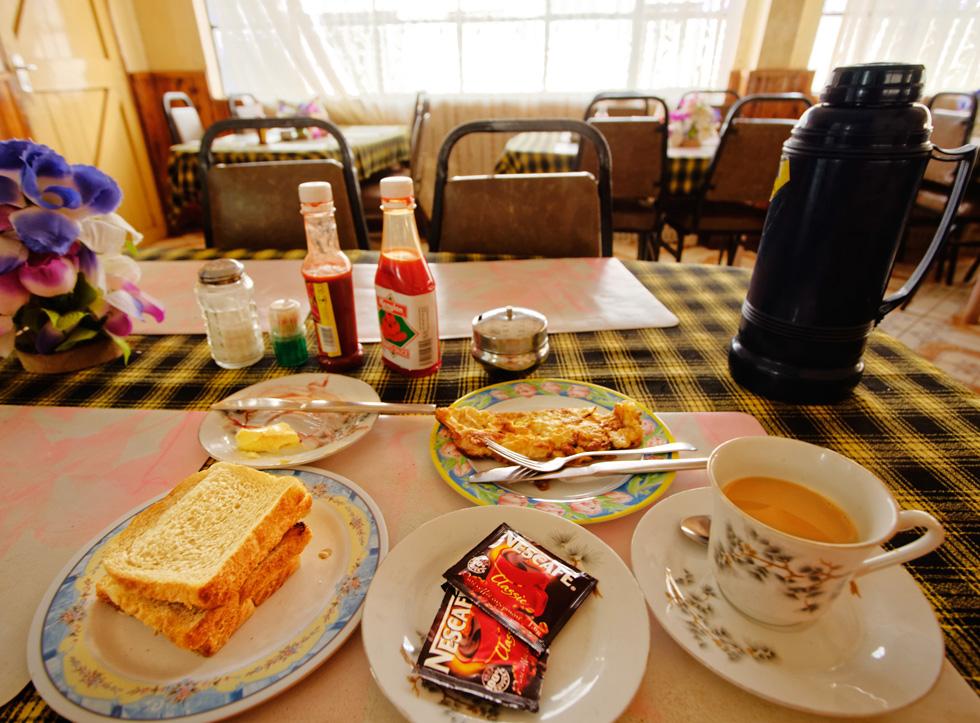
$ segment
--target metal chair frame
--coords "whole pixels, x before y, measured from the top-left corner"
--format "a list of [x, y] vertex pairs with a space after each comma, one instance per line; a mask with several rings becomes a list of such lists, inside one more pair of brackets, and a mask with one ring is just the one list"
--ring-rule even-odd
[[255, 129], [319, 127], [331, 134], [338, 144], [341, 156], [341, 164], [358, 247], [365, 250], [369, 248], [369, 237], [362, 204], [361, 194], [354, 155], [340, 128], [330, 121], [307, 117], [296, 117], [292, 118], [262, 118], [250, 119], [236, 118], [220, 120], [208, 127], [202, 140], [198, 157], [202, 202], [204, 234], [207, 248], [213, 247], [213, 238], [208, 187], [208, 171], [215, 165], [211, 146], [215, 138], [226, 132]]

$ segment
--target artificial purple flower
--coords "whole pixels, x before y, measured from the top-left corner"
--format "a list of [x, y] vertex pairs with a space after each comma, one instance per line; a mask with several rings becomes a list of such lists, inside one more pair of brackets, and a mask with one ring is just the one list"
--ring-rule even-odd
[[20, 280], [19, 275], [16, 271], [0, 274], [0, 315], [12, 317], [20, 307], [28, 303], [30, 299], [30, 293], [23, 285]]
[[29, 254], [28, 250], [20, 240], [4, 236], [0, 236], [0, 274], [4, 274], [13, 270], [24, 264], [27, 260]]
[[7, 170], [20, 171], [24, 165], [24, 155], [38, 145], [31, 141], [19, 139], [12, 139], [0, 143], [0, 170]]
[[80, 164], [76, 164], [71, 167], [75, 184], [81, 195], [81, 204], [91, 211], [91, 215], [106, 215], [116, 210], [122, 199], [122, 192], [115, 180], [95, 167]]
[[132, 333], [133, 329], [133, 324], [132, 319], [129, 315], [114, 307], [111, 306], [105, 318], [104, 325], [105, 330], [111, 334], [118, 337], [125, 337]]
[[65, 254], [81, 231], [78, 223], [57, 212], [34, 206], [19, 210], [10, 215], [13, 227], [28, 249], [37, 253], [46, 253]]
[[63, 332], [59, 330], [49, 321], [39, 330], [35, 342], [35, 348], [38, 353], [43, 354], [49, 354], [54, 353], [56, 349], [65, 339], [70, 330]]
[[61, 256], [49, 255], [38, 256], [29, 259], [27, 264], [20, 267], [17, 271], [20, 280], [24, 287], [32, 294], [43, 297], [51, 297], [69, 293], [74, 289], [77, 278], [77, 269], [71, 261]]
[[111, 276], [109, 282], [114, 286], [114, 290], [105, 295], [104, 299], [106, 303], [118, 309], [127, 315], [135, 319], [141, 319], [147, 314], [159, 323], [163, 321], [165, 313], [162, 303], [142, 291], [132, 283], [117, 277]]
[[82, 197], [73, 184], [71, 167], [60, 155], [45, 146], [36, 146], [23, 154], [24, 164], [21, 174], [21, 185], [24, 195], [32, 202], [40, 207], [53, 210], [62, 208], [75, 209], [81, 205]]
[[0, 204], [4, 204], [22, 208], [26, 203], [25, 198], [17, 179], [4, 175], [0, 175]]

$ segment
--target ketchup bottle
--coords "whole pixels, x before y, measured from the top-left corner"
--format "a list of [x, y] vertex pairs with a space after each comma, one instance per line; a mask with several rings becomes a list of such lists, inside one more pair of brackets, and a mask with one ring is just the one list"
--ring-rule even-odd
[[320, 367], [325, 371], [338, 372], [358, 366], [363, 360], [363, 349], [357, 338], [351, 262], [339, 247], [331, 185], [326, 182], [307, 182], [299, 185], [299, 195], [306, 231], [308, 250], [301, 269], [310, 303], [317, 339], [317, 356]]
[[381, 253], [375, 281], [381, 337], [382, 362], [396, 372], [411, 377], [424, 377], [434, 373], [441, 367], [435, 287], [433, 278], [423, 255], [414, 215], [415, 204], [413, 183], [410, 177], [395, 176], [383, 178], [380, 183], [383, 214], [383, 227]]

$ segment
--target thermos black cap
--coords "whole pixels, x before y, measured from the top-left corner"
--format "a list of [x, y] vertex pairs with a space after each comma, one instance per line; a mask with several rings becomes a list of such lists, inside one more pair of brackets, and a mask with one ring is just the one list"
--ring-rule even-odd
[[835, 105], [885, 105], [906, 104], [916, 102], [922, 97], [923, 87], [924, 66], [920, 64], [888, 63], [870, 63], [837, 67], [832, 71], [829, 80], [820, 97], [820, 102]]

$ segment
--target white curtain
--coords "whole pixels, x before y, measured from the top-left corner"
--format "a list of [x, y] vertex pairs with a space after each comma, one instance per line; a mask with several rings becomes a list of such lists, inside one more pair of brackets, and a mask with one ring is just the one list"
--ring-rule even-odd
[[927, 96], [942, 91], [980, 91], [980, 0], [849, 0], [844, 11], [836, 46], [831, 58], [830, 68], [848, 64], [879, 61], [920, 63], [926, 67], [925, 84]]
[[655, 90], [671, 98], [687, 88], [725, 88], [734, 58], [745, 0], [206, 0], [223, 82], [227, 92], [249, 92], [269, 104], [281, 99], [299, 103], [317, 96], [334, 106], [343, 100], [370, 110], [376, 104], [394, 100], [402, 104], [420, 88], [441, 95], [591, 93], [611, 89]]

